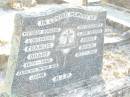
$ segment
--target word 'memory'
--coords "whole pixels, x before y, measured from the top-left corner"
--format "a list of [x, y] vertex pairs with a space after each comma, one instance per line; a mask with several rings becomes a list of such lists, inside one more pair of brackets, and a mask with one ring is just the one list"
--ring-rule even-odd
[[16, 76], [18, 76], [30, 74], [43, 71], [54, 68], [56, 68], [60, 65], [56, 64], [51, 64], [53, 65], [49, 65], [35, 68], [21, 71], [18, 71], [16, 74]]
[[54, 23], [63, 19], [72, 17], [79, 18], [87, 20], [97, 20], [97, 16], [95, 15], [91, 15], [85, 14], [78, 12], [65, 12], [63, 13], [58, 15], [53, 17], [54, 18], [47, 19], [45, 20], [41, 20], [37, 22], [38, 27], [39, 26], [43, 26], [48, 25]]

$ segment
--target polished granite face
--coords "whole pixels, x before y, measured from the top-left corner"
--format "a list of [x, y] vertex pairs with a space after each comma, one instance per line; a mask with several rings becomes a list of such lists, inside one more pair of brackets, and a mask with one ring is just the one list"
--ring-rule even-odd
[[16, 31], [20, 33], [21, 35], [20, 45], [19, 50], [16, 68], [13, 82], [12, 87], [12, 93], [15, 95], [25, 95], [25, 96], [39, 92], [45, 92], [51, 90], [56, 90], [57, 88], [62, 89], [66, 86], [70, 87], [70, 85], [74, 84], [83, 80], [91, 78], [93, 76], [100, 74], [102, 69], [103, 46], [103, 37], [105, 22], [105, 12], [101, 11], [95, 11], [97, 10], [90, 11], [86, 9], [80, 8], [67, 8], [55, 9], [51, 8], [45, 12], [36, 12], [37, 15], [39, 13], [38, 17], [35, 13], [19, 14], [16, 17]]

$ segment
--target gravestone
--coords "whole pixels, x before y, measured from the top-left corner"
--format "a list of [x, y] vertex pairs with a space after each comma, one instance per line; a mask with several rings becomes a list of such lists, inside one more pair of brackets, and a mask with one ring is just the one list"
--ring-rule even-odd
[[71, 89], [74, 86], [81, 82], [81, 84], [85, 80], [100, 74], [102, 69], [103, 49], [103, 42], [104, 38], [103, 37], [105, 22], [106, 13], [99, 7], [74, 7], [70, 6], [66, 7], [66, 5], [54, 5], [50, 6], [46, 6], [44, 7], [40, 6], [40, 9], [32, 11], [27, 11], [17, 14], [15, 20], [15, 31], [12, 42], [13, 44], [12, 49], [12, 53], [10, 57], [9, 65], [9, 69], [7, 74], [8, 82], [7, 82], [11, 87], [12, 94], [18, 96], [16, 95], [23, 96], [27, 97], [31, 95], [36, 95], [41, 92], [46, 95], [52, 95], [58, 93], [63, 92], [67, 89]]

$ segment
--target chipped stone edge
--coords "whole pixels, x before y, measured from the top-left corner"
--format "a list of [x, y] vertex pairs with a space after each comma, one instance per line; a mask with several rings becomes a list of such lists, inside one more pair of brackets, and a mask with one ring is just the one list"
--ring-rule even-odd
[[14, 25], [15, 29], [12, 37], [11, 45], [12, 43], [11, 47], [11, 51], [8, 62], [7, 70], [6, 74], [5, 83], [7, 87], [6, 93], [7, 91], [8, 95], [11, 95], [11, 88], [14, 76], [15, 70], [17, 65], [17, 61], [19, 50], [20, 42], [21, 38], [22, 24], [22, 17], [21, 16], [16, 14], [14, 22], [15, 23], [15, 27]]

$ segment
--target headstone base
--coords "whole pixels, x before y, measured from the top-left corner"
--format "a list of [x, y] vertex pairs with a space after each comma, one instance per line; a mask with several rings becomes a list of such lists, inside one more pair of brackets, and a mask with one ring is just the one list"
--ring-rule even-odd
[[119, 79], [104, 81], [100, 76], [96, 76], [90, 79], [91, 80], [84, 81], [84, 85], [83, 82], [81, 85], [80, 83], [76, 85], [74, 86], [76, 87], [67, 88], [69, 87], [63, 88], [66, 89], [63, 93], [62, 91], [62, 89], [60, 94], [54, 93], [54, 92], [53, 90], [53, 94], [49, 93], [51, 95], [46, 95], [42, 92], [41, 92], [34, 94], [28, 96], [30, 97], [129, 97], [130, 95], [130, 77], [127, 77]]

